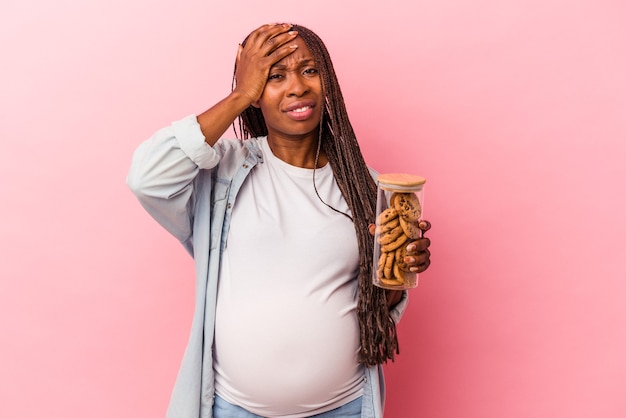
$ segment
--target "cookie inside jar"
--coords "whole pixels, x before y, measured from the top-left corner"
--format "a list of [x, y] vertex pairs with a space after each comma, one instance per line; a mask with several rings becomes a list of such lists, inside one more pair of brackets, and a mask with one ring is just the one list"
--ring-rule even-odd
[[411, 271], [405, 260], [407, 256], [407, 246], [413, 241], [423, 236], [419, 224], [422, 218], [423, 204], [423, 187], [426, 181], [424, 177], [408, 174], [392, 173], [379, 175], [378, 180], [376, 222], [374, 246], [373, 284], [382, 288], [398, 290], [408, 289], [416, 287], [418, 283], [418, 274]]

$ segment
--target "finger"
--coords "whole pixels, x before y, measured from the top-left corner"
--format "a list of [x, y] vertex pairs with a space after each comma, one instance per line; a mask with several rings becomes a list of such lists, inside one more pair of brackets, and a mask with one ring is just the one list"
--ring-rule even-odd
[[255, 40], [260, 37], [267, 33], [273, 31], [280, 30], [281, 28], [284, 24], [276, 23], [272, 23], [268, 24], [265, 24], [260, 26], [249, 34], [248, 39], [249, 40]]
[[425, 220], [420, 220], [418, 226], [422, 231], [422, 236], [429, 230], [431, 229], [431, 224], [429, 221]]
[[409, 270], [410, 271], [414, 273], [419, 273], [423, 272], [429, 268], [430, 264], [430, 258], [423, 263], [410, 267]]
[[368, 226], [369, 232], [371, 235], [375, 235], [375, 231], [376, 227], [375, 224], [369, 224]]
[[273, 31], [266, 32], [262, 35], [255, 36], [255, 39], [248, 39], [244, 45], [240, 59], [245, 57], [246, 61], [255, 62], [263, 68], [267, 69], [295, 51], [298, 45], [289, 42], [298, 36], [297, 31], [291, 31], [285, 32], [285, 29], [282, 29], [277, 33]]
[[272, 49], [281, 45], [281, 38], [276, 39], [278, 35], [291, 31], [292, 24], [270, 24], [268, 25], [264, 25], [259, 28], [250, 34], [246, 43], [246, 46], [250, 45], [250, 47], [261, 49], [265, 50], [265, 55], [269, 55]]
[[405, 257], [404, 262], [408, 265], [420, 265], [426, 263], [430, 258], [430, 250], [426, 250], [415, 254], [409, 254]]
[[295, 51], [297, 48], [297, 44], [291, 43], [297, 36], [297, 31], [290, 31], [285, 33], [281, 33], [267, 40], [264, 46], [261, 50], [264, 56], [271, 57], [272, 63], [276, 63], [281, 59]]
[[407, 253], [411, 254], [426, 251], [431, 244], [430, 240], [431, 239], [424, 237], [411, 242], [411, 243], [407, 245]]
[[409, 268], [409, 271], [414, 272], [418, 272], [425, 271], [429, 267], [430, 263], [430, 253], [427, 249], [426, 251], [422, 252], [417, 255], [412, 256], [408, 256], [405, 258], [405, 262]]
[[282, 60], [282, 59], [296, 51], [299, 45], [292, 44], [290, 45], [284, 45], [276, 48], [270, 52], [267, 56], [270, 66], [272, 66]]

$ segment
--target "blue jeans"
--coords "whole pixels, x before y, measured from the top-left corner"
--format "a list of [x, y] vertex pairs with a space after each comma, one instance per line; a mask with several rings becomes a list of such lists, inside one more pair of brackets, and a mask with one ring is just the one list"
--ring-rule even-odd
[[[213, 418], [262, 418], [261, 416], [253, 414], [240, 407], [231, 404], [216, 395], [213, 407]], [[359, 398], [333, 410], [319, 414], [311, 416], [317, 418], [361, 418], [361, 405], [362, 399], [360, 396]]]

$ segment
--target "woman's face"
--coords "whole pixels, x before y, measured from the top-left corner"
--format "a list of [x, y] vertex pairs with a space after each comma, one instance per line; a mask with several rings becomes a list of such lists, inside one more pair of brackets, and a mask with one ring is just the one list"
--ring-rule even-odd
[[317, 137], [323, 106], [322, 96], [321, 79], [311, 53], [309, 49], [301, 38], [297, 37], [292, 43], [299, 45], [296, 51], [281, 60], [272, 67], [262, 95], [256, 105], [261, 108], [270, 137], [276, 138], [295, 139], [311, 136]]

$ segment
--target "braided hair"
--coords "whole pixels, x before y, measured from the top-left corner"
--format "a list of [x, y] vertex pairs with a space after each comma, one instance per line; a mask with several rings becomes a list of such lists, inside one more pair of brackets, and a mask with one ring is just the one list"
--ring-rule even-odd
[[[357, 312], [359, 324], [360, 342], [359, 361], [368, 366], [381, 364], [390, 359], [394, 361], [394, 355], [399, 352], [396, 325], [389, 312], [386, 291], [372, 284], [373, 247], [373, 239], [368, 226], [375, 221], [376, 198], [376, 185], [365, 162], [348, 116], [338, 80], [328, 51], [322, 40], [308, 28], [294, 24], [292, 30], [296, 30], [311, 52], [321, 79], [324, 102], [324, 109], [320, 123], [318, 150], [320, 146], [327, 158], [332, 169], [339, 188], [351, 212], [358, 242], [359, 255], [358, 296]], [[249, 106], [239, 117], [239, 134], [243, 139], [265, 136], [269, 133], [260, 108]], [[233, 89], [235, 85], [235, 78], [233, 74]]]

